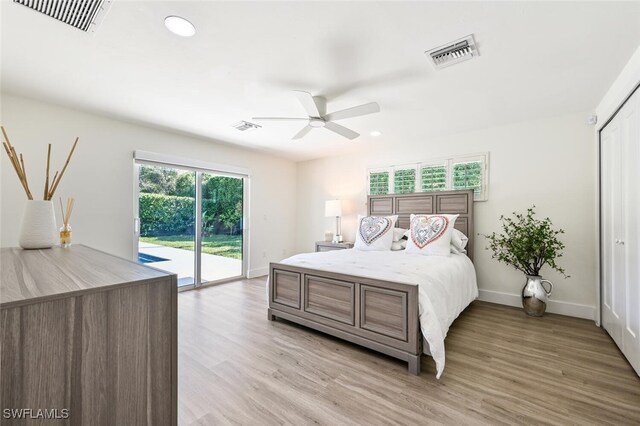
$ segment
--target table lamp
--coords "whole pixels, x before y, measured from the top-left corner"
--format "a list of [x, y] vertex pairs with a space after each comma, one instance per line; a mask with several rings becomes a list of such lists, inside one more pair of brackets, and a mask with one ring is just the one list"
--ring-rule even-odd
[[336, 217], [336, 233], [333, 238], [332, 243], [339, 243], [343, 241], [341, 233], [340, 224], [340, 218], [342, 213], [341, 208], [341, 201], [336, 199], [337, 200], [327, 200], [325, 203], [325, 217]]

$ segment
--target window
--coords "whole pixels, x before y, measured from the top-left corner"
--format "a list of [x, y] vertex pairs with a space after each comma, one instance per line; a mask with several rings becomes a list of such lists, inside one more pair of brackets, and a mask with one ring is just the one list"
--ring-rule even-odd
[[370, 195], [381, 195], [391, 193], [404, 193], [472, 189], [475, 201], [486, 201], [488, 196], [488, 153], [474, 155], [448, 158], [437, 161], [432, 161], [410, 165], [400, 166], [392, 166], [385, 168], [369, 169], [368, 174]]
[[381, 195], [389, 193], [389, 171], [381, 171], [377, 172], [372, 170], [369, 174], [369, 195]]
[[412, 168], [406, 168], [398, 169], [394, 170], [394, 192], [399, 194], [404, 193], [411, 193], [415, 192], [416, 184], [416, 167]]
[[441, 191], [446, 189], [446, 165], [431, 165], [427, 166], [421, 166], [421, 187], [423, 192], [437, 191]]
[[482, 189], [482, 178], [483, 174], [481, 161], [471, 161], [469, 162], [453, 163], [453, 189], [457, 190], [466, 189], [473, 189], [475, 194], [479, 194]]

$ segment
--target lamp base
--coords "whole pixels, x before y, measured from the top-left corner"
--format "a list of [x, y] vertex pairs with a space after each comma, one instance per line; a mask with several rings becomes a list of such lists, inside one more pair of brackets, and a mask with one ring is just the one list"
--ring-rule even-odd
[[335, 234], [332, 241], [334, 243], [339, 243], [343, 242], [343, 238], [342, 235], [341, 235]]

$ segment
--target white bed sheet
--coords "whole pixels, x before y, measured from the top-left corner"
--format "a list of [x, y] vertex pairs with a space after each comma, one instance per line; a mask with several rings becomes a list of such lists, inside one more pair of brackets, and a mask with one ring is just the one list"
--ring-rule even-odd
[[280, 262], [285, 264], [352, 275], [419, 285], [419, 314], [421, 330], [431, 355], [436, 362], [437, 378], [441, 377], [445, 364], [445, 353], [444, 340], [452, 323], [458, 316], [478, 295], [476, 276], [474, 266], [465, 254], [453, 254], [449, 257], [437, 256], [428, 256], [400, 251], [363, 251], [348, 249], [314, 253], [297, 254]]

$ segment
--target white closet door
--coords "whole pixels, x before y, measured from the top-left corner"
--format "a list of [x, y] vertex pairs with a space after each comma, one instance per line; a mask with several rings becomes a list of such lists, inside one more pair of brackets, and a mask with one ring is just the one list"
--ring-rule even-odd
[[602, 324], [625, 355], [638, 374], [640, 373], [640, 170], [640, 90], [636, 92], [620, 110], [614, 118], [601, 132], [601, 196], [602, 246]]
[[602, 325], [609, 333], [618, 346], [622, 347], [622, 331], [624, 312], [624, 267], [621, 254], [622, 249], [619, 243], [623, 215], [621, 189], [622, 173], [621, 168], [622, 160], [620, 116], [619, 114], [601, 131], [601, 162], [602, 166], [601, 175], [602, 252], [603, 272], [602, 295]]
[[625, 314], [623, 320], [621, 349], [636, 371], [640, 374], [640, 251], [639, 247], [640, 235], [640, 174], [637, 170], [640, 166], [640, 92], [637, 91], [633, 97], [627, 101], [621, 115], [621, 132], [623, 144], [624, 160], [624, 181], [625, 219], [624, 234], [621, 238], [624, 253], [625, 275]]

